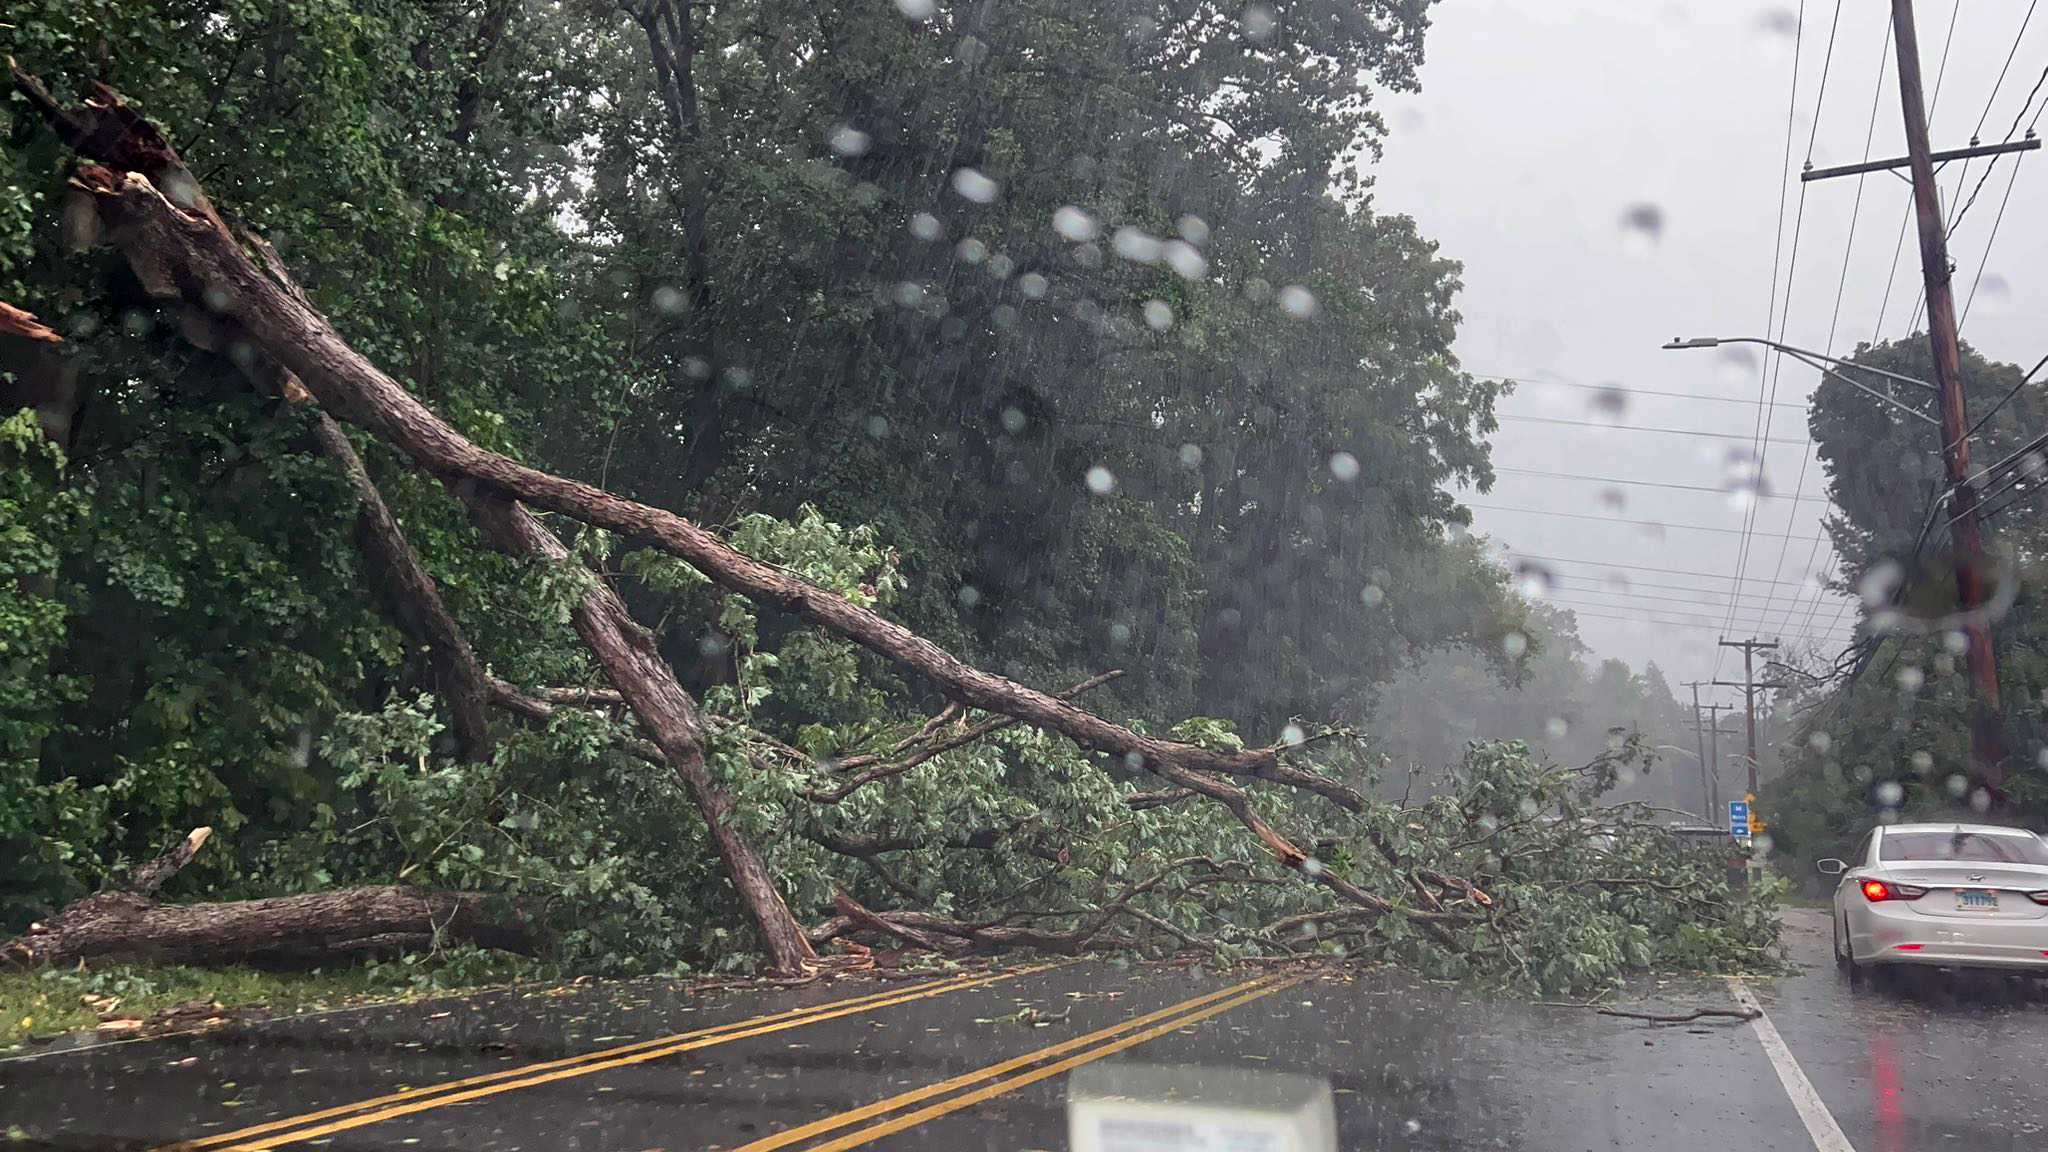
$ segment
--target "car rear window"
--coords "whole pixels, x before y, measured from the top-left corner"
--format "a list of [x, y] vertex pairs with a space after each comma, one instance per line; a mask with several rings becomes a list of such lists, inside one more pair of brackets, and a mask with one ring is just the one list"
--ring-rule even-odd
[[2048, 847], [2036, 836], [2024, 833], [1996, 834], [1969, 832], [1908, 832], [1884, 834], [1880, 846], [1880, 860], [1977, 861], [2048, 865]]

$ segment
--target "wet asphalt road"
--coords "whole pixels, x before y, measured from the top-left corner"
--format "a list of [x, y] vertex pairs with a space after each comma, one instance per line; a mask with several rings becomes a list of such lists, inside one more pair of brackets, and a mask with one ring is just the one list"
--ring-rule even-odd
[[[779, 1145], [802, 1152], [842, 1147], [1023, 1150], [1068, 1148], [1068, 1079], [1136, 1065], [1167, 1066], [1198, 1089], [1237, 1089], [1283, 1075], [1331, 1095], [1340, 1149], [1838, 1149], [1792, 1103], [1801, 1076], [1851, 1147], [1866, 1152], [1953, 1148], [1977, 1152], [2048, 1148], [2048, 1000], [1989, 981], [1849, 989], [1831, 970], [1825, 913], [1792, 910], [1787, 933], [1804, 973], [1753, 988], [1784, 1044], [1791, 1088], [1753, 1026], [1733, 1020], [1656, 1026], [1576, 1009], [1497, 1000], [1378, 973], [1245, 983], [1259, 973], [1123, 968], [1098, 961], [1037, 970], [902, 980], [855, 978], [791, 990], [703, 992], [661, 981], [500, 992], [0, 1061], [0, 1124], [22, 1148], [125, 1149], [201, 1140], [201, 1152], [260, 1148], [546, 1150], [742, 1149], [807, 1124], [819, 1130]], [[1636, 1006], [1668, 1011], [1734, 1003], [1723, 981], [1678, 980], [1635, 989]]]

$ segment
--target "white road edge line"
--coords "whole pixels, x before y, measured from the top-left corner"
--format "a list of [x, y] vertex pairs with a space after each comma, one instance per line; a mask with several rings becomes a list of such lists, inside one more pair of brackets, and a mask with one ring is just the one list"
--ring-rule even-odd
[[1729, 976], [1728, 983], [1738, 1004], [1756, 1013], [1750, 1024], [1789, 1098], [1802, 1120], [1818, 1152], [1855, 1152], [1852, 1146], [1808, 1079], [1759, 1002], [1739, 978]]

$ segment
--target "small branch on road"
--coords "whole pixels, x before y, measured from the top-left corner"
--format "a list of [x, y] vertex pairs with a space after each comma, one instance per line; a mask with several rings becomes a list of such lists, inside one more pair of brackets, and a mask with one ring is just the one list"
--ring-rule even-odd
[[1698, 1008], [1686, 1013], [1663, 1013], [1641, 1012], [1601, 1006], [1592, 1003], [1539, 1001], [1537, 1006], [1592, 1009], [1599, 1015], [1665, 1024], [1686, 1023], [1707, 1018], [1728, 1018], [1743, 1021], [1753, 1020], [1763, 1015], [1760, 1010], [1749, 1008]]

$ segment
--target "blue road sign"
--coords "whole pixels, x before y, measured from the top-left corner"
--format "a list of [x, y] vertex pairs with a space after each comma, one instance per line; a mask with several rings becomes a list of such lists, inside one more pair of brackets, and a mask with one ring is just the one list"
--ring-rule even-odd
[[1740, 837], [1747, 836], [1749, 832], [1749, 804], [1745, 801], [1728, 801], [1730, 835]]

